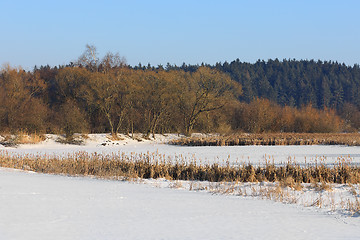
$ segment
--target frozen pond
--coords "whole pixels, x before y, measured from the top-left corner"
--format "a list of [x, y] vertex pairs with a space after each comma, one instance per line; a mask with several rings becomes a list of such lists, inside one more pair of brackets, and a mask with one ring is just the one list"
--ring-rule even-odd
[[180, 157], [187, 160], [195, 160], [204, 163], [212, 163], [216, 162], [221, 163], [227, 161], [233, 164], [250, 162], [254, 164], [264, 163], [265, 159], [276, 164], [286, 163], [290, 159], [300, 164], [307, 163], [312, 163], [321, 158], [325, 160], [325, 164], [331, 164], [335, 162], [340, 158], [352, 159], [350, 163], [360, 165], [360, 146], [315, 145], [311, 146], [308, 145], [304, 146], [211, 146], [191, 147], [170, 145], [158, 142], [150, 141], [140, 142], [127, 140], [107, 142], [105, 139], [98, 139], [86, 142], [84, 145], [69, 145], [57, 143], [53, 141], [48, 141], [40, 144], [30, 145], [21, 145], [16, 148], [12, 148], [0, 146], [0, 150], [4, 150], [11, 153], [18, 154], [63, 155], [80, 151], [85, 151], [91, 153], [95, 152], [104, 154], [113, 153], [123, 153], [127, 154], [136, 153], [159, 153], [171, 158]]

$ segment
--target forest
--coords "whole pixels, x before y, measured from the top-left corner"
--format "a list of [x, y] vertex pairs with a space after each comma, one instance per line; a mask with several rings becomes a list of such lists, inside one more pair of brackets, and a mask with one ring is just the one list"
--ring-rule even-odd
[[149, 136], [155, 133], [183, 133], [188, 135], [193, 132], [214, 132], [226, 134], [237, 132], [261, 133], [266, 132], [341, 132], [359, 131], [360, 126], [360, 65], [349, 66], [335, 62], [326, 62], [310, 60], [278, 60], [258, 61], [252, 64], [242, 62], [238, 59], [230, 63], [223, 63], [179, 66], [167, 64], [166, 66], [131, 66], [118, 54], [108, 53], [100, 59], [95, 47], [87, 45], [83, 54], [75, 61], [63, 66], [41, 66], [29, 71], [7, 65], [2, 67], [0, 74], [0, 133], [16, 133], [20, 131], [28, 133], [60, 133], [70, 137], [75, 133], [90, 133], [109, 132], [113, 134], [122, 133], [128, 134], [136, 132]]

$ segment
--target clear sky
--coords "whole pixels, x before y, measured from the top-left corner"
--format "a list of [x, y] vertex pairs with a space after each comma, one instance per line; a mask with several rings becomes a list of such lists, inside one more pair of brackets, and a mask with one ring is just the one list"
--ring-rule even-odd
[[56, 1], [0, 0], [0, 64], [9, 63], [13, 66], [22, 66], [26, 69], [48, 64], [52, 66], [66, 64], [77, 59], [85, 49], [85, 44], [96, 45], [100, 56], [110, 51], [125, 57], [130, 65], [137, 65], [138, 63], [155, 65], [168, 63], [180, 65], [184, 62], [190, 64], [203, 63], [230, 62], [238, 58], [244, 62], [254, 62], [259, 59], [264, 60], [277, 58], [331, 60], [351, 65], [360, 63], [360, 0], [354, 0], [258, 0], [178, 0], [136, 0], [118, 1], [66, 0]]

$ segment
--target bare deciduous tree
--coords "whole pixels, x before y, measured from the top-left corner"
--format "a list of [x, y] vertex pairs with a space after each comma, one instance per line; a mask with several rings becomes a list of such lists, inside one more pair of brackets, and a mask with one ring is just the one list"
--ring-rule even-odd
[[197, 71], [191, 74], [183, 74], [184, 78], [178, 84], [178, 94], [179, 102], [178, 102], [180, 111], [183, 117], [185, 133], [189, 136], [197, 120], [202, 113], [209, 112], [219, 109], [225, 106], [226, 103], [241, 94], [241, 85], [233, 81], [229, 76], [216, 70], [205, 67], [200, 67]]
[[94, 45], [91, 45], [87, 44], [84, 52], [78, 59], [76, 64], [79, 66], [83, 66], [87, 68], [92, 71], [97, 71], [99, 60], [97, 49]]

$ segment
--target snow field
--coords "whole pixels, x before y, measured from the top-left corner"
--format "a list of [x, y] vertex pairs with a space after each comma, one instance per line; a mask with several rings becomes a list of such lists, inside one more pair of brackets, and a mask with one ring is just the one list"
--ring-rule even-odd
[[358, 217], [351, 218], [340, 215], [333, 215], [310, 208], [304, 208], [297, 205], [285, 205], [281, 203], [237, 196], [213, 194], [166, 188], [162, 186], [167, 184], [165, 180], [154, 181], [147, 184], [135, 184], [131, 182], [112, 181], [78, 177], [68, 177], [33, 173], [7, 169], [0, 169], [0, 239], [153, 239], [358, 239], [360, 232], [360, 221]]

